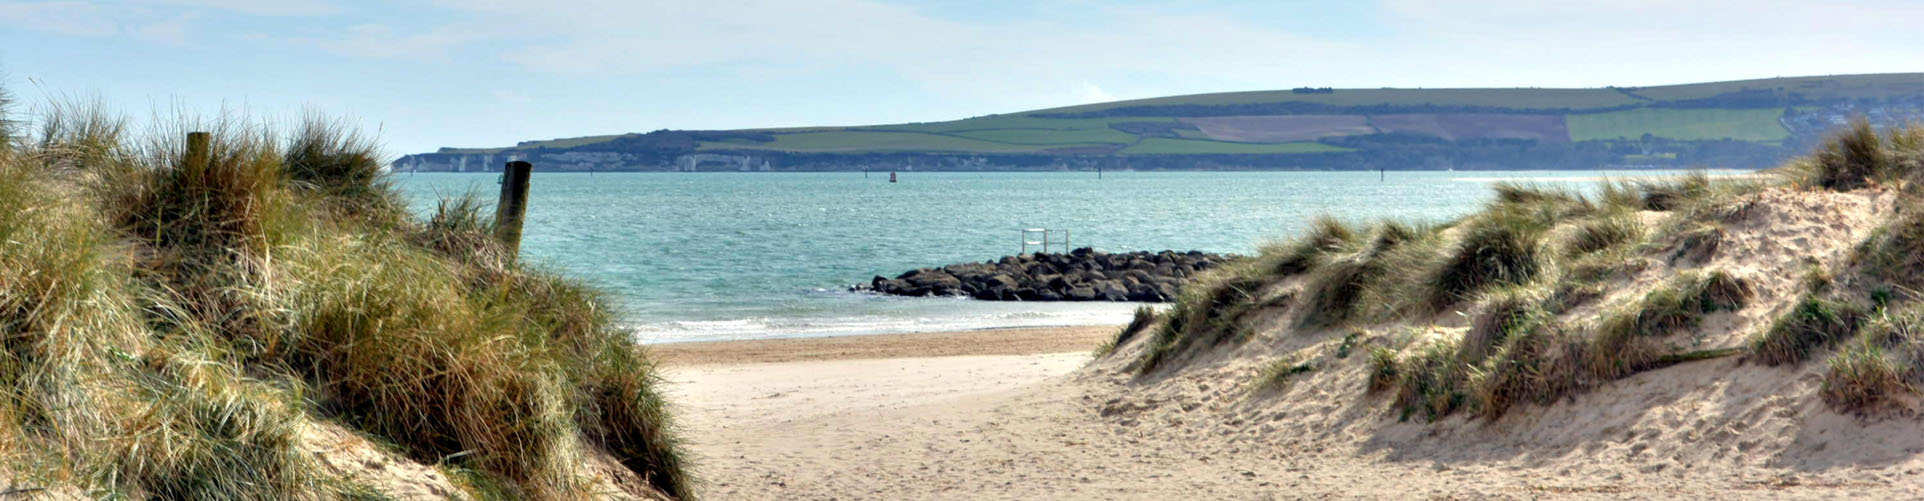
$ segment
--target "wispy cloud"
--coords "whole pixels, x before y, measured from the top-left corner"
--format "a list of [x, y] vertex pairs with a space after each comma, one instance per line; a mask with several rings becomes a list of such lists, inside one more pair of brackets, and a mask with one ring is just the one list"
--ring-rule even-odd
[[379, 58], [408, 59], [430, 59], [443, 57], [450, 51], [481, 38], [479, 33], [453, 26], [443, 26], [419, 32], [396, 28], [382, 24], [362, 24], [318, 35], [292, 38], [292, 42], [315, 46], [338, 54]]
[[142, 41], [184, 46], [200, 28], [193, 23], [204, 14], [233, 14], [280, 17], [328, 15], [342, 11], [336, 6], [323, 0], [163, 0], [138, 2], [118, 0], [61, 0], [57, 1], [0, 3], [0, 23], [34, 31], [64, 35], [93, 37], [128, 36]]
[[1266, 87], [1308, 80], [1310, 71], [1285, 62], [1287, 57], [1321, 57], [1325, 61], [1343, 61], [1354, 52], [1350, 44], [1278, 31], [1230, 14], [1194, 13], [1182, 9], [1074, 4], [1064, 17], [1027, 20], [976, 20], [939, 17], [910, 6], [867, 0], [831, 0], [815, 2], [756, 0], [721, 2], [674, 0], [647, 2], [592, 0], [565, 2], [486, 0], [441, 4], [471, 21], [470, 30], [503, 34], [500, 41], [514, 41], [497, 52], [501, 59], [529, 70], [574, 77], [649, 74], [697, 67], [754, 76], [773, 68], [801, 66], [832, 73], [856, 68], [881, 69], [930, 91], [964, 97], [1009, 99], [1039, 103], [1085, 98], [1084, 81], [1139, 81], [1144, 74], [1155, 74], [1154, 80], [1226, 81], [1241, 87]]
[[344, 10], [333, 2], [324, 0], [159, 0], [151, 3], [157, 3], [204, 8], [264, 16], [321, 16], [339, 13]]
[[121, 32], [115, 10], [95, 3], [75, 1], [16, 3], [0, 3], [0, 21], [18, 27], [66, 35], [85, 36], [110, 36]]

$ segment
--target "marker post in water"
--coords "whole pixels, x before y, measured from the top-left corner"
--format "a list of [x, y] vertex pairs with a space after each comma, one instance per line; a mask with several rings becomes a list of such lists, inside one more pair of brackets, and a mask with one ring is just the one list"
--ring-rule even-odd
[[501, 191], [495, 219], [495, 236], [509, 252], [510, 263], [518, 256], [518, 248], [521, 237], [532, 167], [531, 163], [524, 161], [511, 161], [506, 164], [501, 184]]

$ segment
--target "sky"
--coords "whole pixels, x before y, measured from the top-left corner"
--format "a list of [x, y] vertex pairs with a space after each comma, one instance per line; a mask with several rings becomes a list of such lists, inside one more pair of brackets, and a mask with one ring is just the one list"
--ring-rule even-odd
[[1300, 87], [1559, 87], [1636, 86], [1785, 76], [1924, 71], [1924, 1], [1680, 0], [1193, 0], [1189, 1], [1069, 0], [1030, 2], [986, 0], [205, 0], [0, 0], [0, 85], [23, 103], [16, 112], [28, 115], [52, 102], [96, 102], [136, 119], [178, 112], [199, 117], [235, 112], [277, 121], [312, 111], [347, 118], [383, 138], [389, 154], [418, 153], [442, 147], [506, 146], [525, 140], [672, 129], [720, 129], [935, 121], [1096, 102], [1182, 94]]

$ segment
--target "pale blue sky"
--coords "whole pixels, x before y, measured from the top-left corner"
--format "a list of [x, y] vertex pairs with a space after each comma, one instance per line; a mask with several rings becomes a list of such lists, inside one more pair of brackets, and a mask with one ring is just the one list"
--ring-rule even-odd
[[205, 115], [225, 109], [284, 118], [310, 108], [351, 117], [384, 136], [391, 154], [414, 153], [442, 146], [500, 146], [522, 140], [651, 130], [865, 124], [938, 120], [1110, 100], [1179, 94], [1297, 87], [1628, 86], [1779, 76], [1924, 70], [1924, 4], [1906, 1], [1817, 2], [1781, 0], [1705, 1], [1610, 0], [1320, 1], [1203, 0], [1182, 2], [1070, 0], [1054, 2], [817, 0], [433, 0], [374, 2], [335, 0], [0, 1], [0, 65], [7, 87], [30, 106], [59, 96], [99, 99], [137, 118], [176, 109]]

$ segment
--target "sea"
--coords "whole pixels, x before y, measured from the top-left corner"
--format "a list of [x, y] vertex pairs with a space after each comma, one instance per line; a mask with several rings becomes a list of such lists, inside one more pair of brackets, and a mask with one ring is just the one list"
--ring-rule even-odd
[[[532, 178], [521, 255], [531, 265], [567, 272], [609, 292], [640, 342], [659, 343], [1126, 323], [1137, 303], [992, 302], [958, 298], [903, 298], [848, 291], [851, 285], [917, 268], [991, 260], [1025, 251], [1023, 229], [1050, 229], [1050, 252], [1070, 245], [1111, 252], [1173, 250], [1249, 254], [1265, 243], [1286, 240], [1320, 214], [1358, 223], [1384, 218], [1442, 222], [1475, 210], [1491, 198], [1491, 183], [1504, 181], [1588, 189], [1599, 180], [1675, 175], [1681, 171], [1132, 172], [901, 172], [893, 183], [885, 172], [780, 173], [545, 173], [537, 171]], [[499, 195], [498, 173], [397, 173], [392, 177], [415, 211], [425, 217], [441, 198], [472, 192], [488, 201]]]

